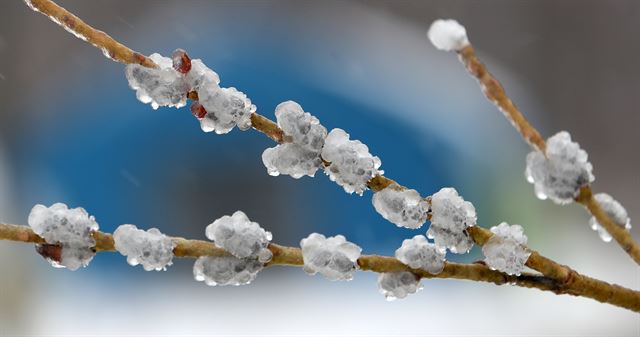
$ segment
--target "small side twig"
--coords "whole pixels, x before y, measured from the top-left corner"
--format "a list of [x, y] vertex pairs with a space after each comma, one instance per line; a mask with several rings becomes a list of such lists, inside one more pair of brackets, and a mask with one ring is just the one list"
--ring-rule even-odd
[[[534, 126], [525, 118], [523, 113], [518, 109], [508, 96], [499, 81], [489, 72], [487, 68], [478, 58], [472, 45], [468, 45], [457, 52], [460, 60], [468, 71], [478, 82], [484, 94], [504, 115], [511, 123], [521, 135], [524, 140], [534, 149], [544, 153], [546, 149], [546, 142]], [[599, 204], [594, 198], [592, 190], [590, 186], [586, 186], [581, 189], [580, 194], [576, 199], [577, 202], [585, 206], [589, 213], [597, 219], [598, 223], [602, 225], [629, 256], [640, 266], [640, 246], [633, 238], [629, 232], [616, 223], [604, 212]]]

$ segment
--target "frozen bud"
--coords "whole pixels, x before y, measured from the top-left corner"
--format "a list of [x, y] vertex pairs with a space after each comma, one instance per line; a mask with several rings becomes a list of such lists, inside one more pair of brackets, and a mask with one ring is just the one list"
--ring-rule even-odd
[[264, 259], [270, 260], [270, 252], [267, 254], [267, 247], [272, 238], [272, 234], [261, 227], [255, 222], [251, 222], [247, 216], [241, 211], [236, 211], [232, 216], [224, 216], [216, 220], [206, 228], [206, 236], [218, 246], [238, 258], [256, 258], [260, 256]]
[[210, 286], [216, 286], [235, 285], [235, 286], [248, 284], [256, 278], [258, 272], [263, 270], [264, 264], [255, 259], [241, 259], [234, 256], [205, 256], [197, 258], [193, 269], [194, 277], [197, 281], [201, 281]]
[[256, 109], [246, 95], [232, 87], [230, 88], [221, 88], [214, 82], [206, 79], [198, 90], [199, 101], [207, 112], [205, 116], [200, 120], [201, 128], [204, 132], [214, 132], [218, 134], [225, 134], [229, 132], [236, 126], [242, 130], [248, 130], [251, 126], [250, 116]]
[[34, 206], [29, 215], [28, 220], [29, 225], [35, 233], [44, 239], [48, 245], [37, 247], [38, 252], [47, 258], [54, 267], [65, 267], [72, 271], [82, 267], [86, 267], [95, 255], [95, 241], [91, 233], [98, 230], [99, 226], [94, 217], [89, 215], [82, 207], [70, 209], [64, 203], [57, 203], [49, 207], [38, 205]]
[[[612, 220], [617, 224], [627, 230], [631, 229], [630, 219], [625, 208], [621, 204], [606, 193], [597, 193], [594, 197], [604, 211], [609, 217]], [[613, 238], [597, 220], [595, 217], [591, 217], [589, 221], [591, 228], [595, 231], [597, 231], [601, 239], [605, 242], [610, 242]]]
[[402, 189], [396, 184], [387, 187], [382, 190], [375, 193], [372, 198], [372, 202], [377, 212], [386, 219], [400, 227], [416, 229], [422, 226], [427, 219], [427, 215], [429, 208], [428, 202], [424, 201], [416, 190], [410, 189]]
[[565, 204], [573, 202], [575, 197], [579, 195], [580, 188], [594, 181], [591, 164], [588, 160], [588, 155], [576, 142], [572, 142], [570, 134], [563, 130], [548, 139], [546, 145], [546, 156], [538, 151], [533, 151], [527, 156], [525, 173], [528, 181], [533, 184], [536, 195], [539, 199], [544, 200], [548, 198], [558, 204]]
[[414, 269], [422, 269], [432, 274], [439, 274], [444, 268], [445, 257], [446, 253], [445, 250], [428, 241], [426, 237], [422, 235], [417, 235], [410, 239], [404, 240], [401, 247], [396, 250], [395, 257], [403, 263]]
[[323, 235], [316, 233], [312, 233], [306, 238], [301, 240], [301, 245], [304, 264], [304, 271], [312, 275], [318, 273], [333, 281], [338, 280], [352, 280], [354, 271], [358, 268], [357, 260], [360, 256], [362, 248], [350, 242], [346, 241], [345, 237], [341, 235], [327, 238]]
[[491, 228], [493, 235], [482, 247], [482, 251], [485, 257], [485, 262], [491, 269], [500, 271], [510, 275], [520, 275], [523, 270], [531, 252], [526, 248], [527, 238], [524, 234], [523, 229], [520, 225], [514, 225], [510, 226], [504, 222], [499, 225]]
[[454, 253], [466, 253], [473, 247], [473, 239], [465, 232], [466, 228], [476, 225], [477, 218], [474, 205], [460, 197], [454, 188], [443, 188], [431, 197], [431, 212], [432, 210], [431, 224], [427, 233], [428, 238], [434, 239], [436, 245], [443, 248], [447, 248]]
[[446, 20], [440, 19], [433, 22], [427, 33], [428, 38], [437, 49], [445, 51], [458, 51], [469, 45], [469, 40], [468, 40], [465, 27], [460, 24], [455, 20], [449, 19]]
[[378, 278], [378, 284], [379, 290], [385, 297], [389, 301], [405, 298], [408, 294], [412, 294], [422, 289], [422, 286], [420, 280], [417, 276], [410, 272], [402, 271], [404, 272], [381, 273]]
[[207, 112], [204, 108], [200, 103], [196, 101], [195, 103], [194, 101], [190, 107], [190, 109], [191, 111], [194, 116], [195, 117], [199, 120], [203, 119], [206, 116]]
[[191, 60], [185, 51], [181, 49], [176, 49], [172, 55], [172, 65], [175, 70], [182, 74], [187, 74], [190, 70], [192, 66], [191, 64]]
[[319, 123], [318, 119], [303, 110], [301, 106], [292, 100], [278, 104], [275, 114], [277, 119], [278, 126], [282, 129], [284, 133], [291, 141], [265, 150], [262, 156], [263, 162], [266, 167], [269, 174], [275, 176], [282, 174], [289, 175], [297, 179], [305, 175], [313, 177], [318, 168], [323, 164], [320, 155], [327, 133], [326, 128]]
[[359, 141], [349, 139], [350, 136], [344, 130], [336, 128], [329, 133], [325, 140], [324, 148], [321, 153], [322, 158], [331, 164], [325, 168], [325, 173], [329, 176], [331, 180], [342, 186], [347, 193], [351, 193], [355, 192], [361, 195], [367, 188], [367, 182], [372, 178], [384, 172], [379, 169], [381, 162], [379, 158], [370, 154], [368, 147]]
[[126, 66], [125, 73], [128, 81], [131, 88], [136, 90], [137, 99], [146, 104], [151, 103], [152, 107], [156, 110], [159, 106], [182, 107], [186, 105], [187, 94], [189, 87], [183, 75], [174, 69], [172, 60], [155, 53], [148, 57], [157, 64], [159, 68], [149, 68], [136, 64], [130, 64]]
[[166, 270], [166, 267], [172, 265], [173, 251], [175, 246], [172, 240], [154, 227], [146, 231], [138, 229], [135, 225], [126, 224], [118, 227], [113, 234], [115, 249], [123, 255], [127, 257], [127, 261], [130, 265], [135, 266], [141, 264], [146, 271], [157, 270]]

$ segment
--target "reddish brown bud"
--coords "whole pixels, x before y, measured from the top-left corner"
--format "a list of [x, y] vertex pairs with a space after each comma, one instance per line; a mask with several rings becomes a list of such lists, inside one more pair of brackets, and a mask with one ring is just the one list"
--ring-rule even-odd
[[61, 261], [62, 248], [60, 245], [48, 244], [44, 244], [40, 244], [36, 245], [36, 251], [43, 257], [48, 261], [53, 262], [60, 265]]
[[196, 101], [197, 102], [193, 102], [190, 108], [192, 113], [195, 117], [199, 119], [203, 119], [207, 113], [207, 112], [203, 106], [198, 102]]
[[177, 49], [172, 53], [173, 68], [180, 73], [185, 74], [189, 72], [191, 68], [191, 60], [185, 51], [181, 49]]

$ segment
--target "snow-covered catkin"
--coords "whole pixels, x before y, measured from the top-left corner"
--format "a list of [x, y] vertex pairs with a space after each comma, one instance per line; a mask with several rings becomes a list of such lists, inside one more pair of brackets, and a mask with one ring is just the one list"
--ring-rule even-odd
[[92, 234], [100, 228], [94, 217], [89, 215], [86, 210], [80, 207], [69, 209], [65, 203], [56, 203], [49, 207], [39, 204], [34, 206], [29, 215], [28, 220], [29, 225], [35, 233], [44, 239], [48, 244], [55, 245], [59, 245], [61, 249], [58, 256], [54, 256], [51, 254], [44, 255], [53, 267], [65, 267], [70, 270], [74, 271], [81, 267], [86, 267], [94, 257], [95, 253], [95, 241]]
[[330, 280], [351, 280], [355, 271], [358, 267], [357, 260], [360, 256], [362, 250], [359, 246], [347, 241], [344, 236], [340, 235], [328, 238], [321, 234], [313, 233], [306, 238], [301, 240], [301, 245], [304, 264], [303, 270], [312, 275], [317, 273], [321, 274]]
[[444, 20], [440, 19], [433, 22], [427, 33], [428, 38], [437, 49], [445, 51], [458, 51], [469, 45], [469, 41], [467, 36], [465, 27], [460, 24], [455, 20], [449, 19]]
[[536, 196], [543, 200], [548, 198], [558, 204], [572, 203], [579, 194], [580, 188], [589, 184], [595, 179], [592, 173], [592, 166], [588, 159], [588, 154], [576, 142], [572, 142], [570, 134], [564, 130], [547, 139], [546, 155], [538, 151], [533, 151], [528, 154], [526, 161], [526, 176], [528, 181], [533, 184]]
[[422, 286], [419, 278], [411, 272], [403, 271], [404, 272], [381, 273], [378, 277], [378, 284], [379, 290], [385, 297], [389, 301], [405, 298], [408, 294], [412, 294], [422, 289]]
[[431, 224], [427, 232], [427, 236], [435, 241], [435, 244], [439, 247], [446, 248], [455, 253], [466, 253], [473, 247], [473, 240], [465, 231], [468, 227], [475, 226], [477, 219], [475, 207], [469, 202], [460, 197], [454, 188], [443, 188], [431, 197]]
[[198, 258], [195, 263], [193, 269], [194, 277], [197, 281], [201, 281], [210, 286], [240, 285], [244, 285], [248, 284], [254, 280], [259, 272], [264, 268], [264, 264], [253, 258], [241, 259], [234, 256], [204, 256]]
[[404, 240], [401, 247], [396, 250], [395, 257], [403, 263], [414, 269], [422, 269], [432, 274], [439, 274], [444, 268], [445, 257], [446, 253], [443, 249], [428, 241], [426, 237], [422, 235], [417, 235], [410, 239]]
[[[606, 214], [617, 224], [627, 230], [631, 230], [631, 222], [626, 210], [620, 203], [608, 194], [604, 193], [597, 193], [594, 197]], [[592, 216], [589, 221], [591, 228], [595, 231], [597, 231], [601, 239], [605, 242], [610, 242], [612, 238], [605, 228], [600, 224], [596, 218]]]
[[275, 113], [278, 125], [290, 141], [265, 150], [262, 156], [262, 160], [269, 174], [275, 176], [282, 174], [288, 175], [297, 179], [305, 175], [313, 177], [318, 168], [322, 167], [323, 162], [320, 156], [327, 134], [326, 128], [320, 124], [318, 119], [307, 112], [297, 103], [292, 101], [288, 101], [279, 104], [276, 108]]
[[416, 190], [410, 189], [401, 189], [398, 185], [393, 184], [375, 193], [372, 198], [372, 202], [377, 212], [389, 221], [400, 227], [415, 229], [420, 228], [426, 221], [429, 208], [428, 204], [419, 194]]
[[150, 103], [155, 110], [160, 106], [171, 106], [179, 108], [186, 105], [187, 93], [194, 90], [198, 95], [198, 102], [193, 102], [192, 111], [200, 121], [201, 129], [206, 132], [215, 132], [220, 135], [230, 132], [235, 126], [244, 131], [251, 127], [251, 113], [255, 112], [256, 108], [245, 94], [232, 87], [226, 88], [219, 86], [220, 81], [219, 76], [199, 59], [190, 60], [184, 51], [177, 50], [171, 59], [155, 53], [149, 57], [157, 64], [159, 68], [149, 68], [134, 64], [127, 65], [125, 71], [130, 87], [135, 90], [137, 98], [144, 103]]
[[342, 186], [347, 193], [351, 193], [355, 192], [361, 195], [367, 188], [367, 182], [372, 178], [384, 172], [378, 169], [381, 165], [380, 159], [376, 156], [371, 155], [367, 146], [359, 141], [349, 139], [350, 135], [343, 130], [337, 128], [330, 131], [325, 140], [325, 143], [321, 155], [324, 160], [330, 162], [329, 166], [325, 167], [325, 173], [329, 176], [331, 180]]
[[123, 255], [127, 257], [127, 261], [130, 265], [135, 266], [141, 264], [146, 271], [156, 270], [157, 271], [164, 270], [172, 264], [174, 244], [170, 238], [163, 234], [157, 228], [152, 228], [146, 231], [139, 229], [134, 225], [129, 224], [125, 224], [120, 226], [114, 231], [113, 236], [115, 249]]
[[526, 246], [527, 242], [527, 238], [524, 234], [523, 229], [520, 225], [514, 225], [510, 226], [504, 222], [491, 228], [492, 236], [482, 247], [482, 251], [485, 257], [485, 262], [491, 269], [500, 271], [512, 275], [520, 275], [524, 269], [526, 263], [531, 253]]
[[261, 227], [258, 223], [250, 221], [246, 214], [241, 211], [236, 211], [232, 216], [224, 216], [216, 220], [206, 228], [206, 236], [211, 240], [219, 247], [224, 249], [234, 256], [241, 259], [246, 258], [259, 258], [261, 262], [265, 263], [271, 260], [272, 254], [267, 248], [272, 238], [272, 234]]
[[125, 73], [128, 81], [131, 88], [135, 90], [137, 98], [143, 103], [150, 103], [154, 110], [161, 106], [167, 106], [179, 108], [186, 105], [187, 93], [189, 90], [189, 86], [184, 76], [173, 68], [172, 60], [157, 53], [153, 53], [149, 58], [157, 64], [159, 68], [150, 68], [137, 64], [130, 64], [125, 67]]

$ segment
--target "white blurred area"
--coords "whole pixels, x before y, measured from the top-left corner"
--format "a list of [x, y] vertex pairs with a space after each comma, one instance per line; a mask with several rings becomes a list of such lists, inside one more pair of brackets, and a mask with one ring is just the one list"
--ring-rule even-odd
[[[587, 299], [513, 287], [454, 280], [425, 280], [423, 291], [406, 299], [389, 303], [377, 291], [375, 275], [359, 272], [353, 282], [329, 282], [318, 276], [307, 276], [299, 269], [275, 267], [263, 272], [251, 286], [210, 288], [193, 280], [189, 268], [192, 261], [179, 260], [170, 271], [119, 280], [122, 270], [129, 267], [132, 274], [142, 272], [124, 265], [114, 273], [85, 271], [75, 273], [49, 268], [35, 252], [32, 246], [0, 242], [0, 336], [21, 335], [49, 335], [70, 336], [93, 335], [271, 335], [275, 336], [356, 335], [591, 335], [640, 335], [640, 317], [634, 313]], [[332, 36], [341, 52], [334, 65], [312, 56], [320, 51], [299, 46], [299, 57], [308, 62], [292, 65], [309, 74], [309, 82], [334, 93], [357, 96], [372, 107], [398, 107], [391, 117], [414, 121], [417, 128], [435, 130], [469, 155], [469, 161], [482, 161], [486, 170], [498, 167], [507, 172], [491, 198], [497, 203], [503, 202], [504, 220], [537, 228], [529, 234], [529, 244], [544, 254], [587, 275], [636, 289], [640, 289], [640, 269], [613, 243], [604, 243], [588, 228], [586, 215], [579, 206], [571, 205], [564, 208], [536, 200], [531, 186], [510, 186], [523, 180], [522, 169], [526, 153], [517, 134], [483, 98], [473, 80], [469, 79], [453, 55], [438, 52], [429, 46], [425, 34], [427, 23], [419, 25], [367, 6], [349, 3], [332, 3], [308, 7], [305, 16], [294, 17], [289, 23], [293, 27], [304, 27], [309, 35]], [[0, 212], [5, 220], [26, 219], [26, 214], [11, 214], [11, 174], [5, 164], [0, 143]], [[534, 112], [537, 105], [522, 92], [522, 87], [509, 72], [485, 57], [502, 80], [509, 82], [509, 92], [520, 97], [519, 104]], [[430, 111], [420, 110], [423, 91], [449, 102], [441, 109]], [[140, 39], [154, 30], [152, 22], [133, 22]], [[461, 183], [472, 180], [474, 172], [465, 172], [463, 168], [450, 168], [461, 171]], [[636, 202], [625, 205], [632, 216], [640, 214], [640, 205]], [[326, 27], [327, 16], [335, 20], [334, 31], [317, 32]], [[101, 263], [99, 255], [89, 268], [115, 268]], [[157, 15], [174, 10], [170, 5], [155, 9]], [[615, 172], [596, 171], [596, 175], [615, 176]], [[436, 82], [428, 79], [435, 76], [443, 79]], [[278, 19], [278, 12], [268, 13]], [[388, 60], [397, 60], [391, 67]]]

